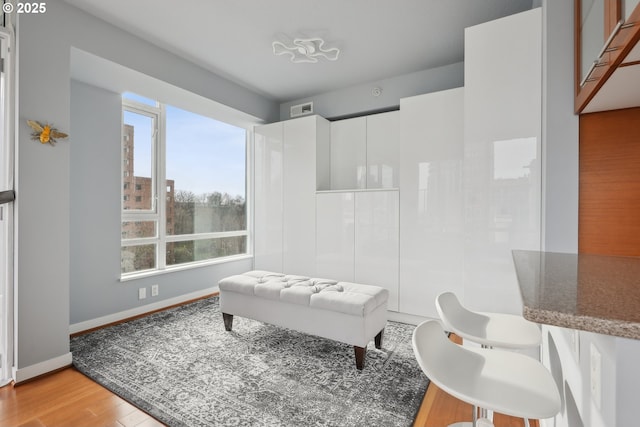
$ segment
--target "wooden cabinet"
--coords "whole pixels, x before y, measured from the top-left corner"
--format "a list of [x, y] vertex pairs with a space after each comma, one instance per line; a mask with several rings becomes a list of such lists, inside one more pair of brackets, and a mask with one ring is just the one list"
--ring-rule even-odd
[[640, 7], [637, 0], [575, 0], [575, 112], [583, 113], [640, 106], [640, 87], [637, 83], [640, 79], [640, 48], [637, 43], [640, 38]]

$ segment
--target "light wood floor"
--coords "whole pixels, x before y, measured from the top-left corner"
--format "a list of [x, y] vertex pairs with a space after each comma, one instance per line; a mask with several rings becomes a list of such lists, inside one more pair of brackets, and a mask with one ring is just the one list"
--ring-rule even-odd
[[[96, 426], [113, 427], [155, 427], [163, 425], [135, 407], [88, 378], [73, 368], [69, 368], [61, 371], [15, 387], [10, 385], [0, 389], [0, 427], [92, 427]], [[437, 388], [434, 384], [430, 384], [413, 427], [442, 427], [457, 421], [470, 421], [472, 407], [454, 398]], [[523, 420], [496, 414], [494, 420], [496, 427], [523, 427]], [[537, 427], [538, 423], [532, 423], [532, 427]]]
[[61, 371], [27, 383], [16, 386], [10, 385], [0, 389], [0, 427], [92, 427], [96, 426], [113, 427], [155, 427], [164, 425], [88, 378], [73, 368], [68, 368]]

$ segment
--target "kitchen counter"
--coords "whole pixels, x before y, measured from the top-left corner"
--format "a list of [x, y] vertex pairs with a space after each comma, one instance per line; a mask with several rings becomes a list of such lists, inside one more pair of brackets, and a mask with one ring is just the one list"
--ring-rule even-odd
[[514, 250], [512, 253], [524, 305], [523, 316], [533, 322], [640, 340], [640, 258]]

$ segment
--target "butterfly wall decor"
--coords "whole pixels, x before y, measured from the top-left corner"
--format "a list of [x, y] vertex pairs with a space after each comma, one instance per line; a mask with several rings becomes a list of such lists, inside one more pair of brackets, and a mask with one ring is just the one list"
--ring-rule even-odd
[[27, 120], [27, 124], [35, 131], [31, 135], [32, 140], [39, 140], [43, 144], [49, 143], [54, 146], [56, 142], [56, 138], [65, 138], [69, 136], [67, 134], [59, 131], [48, 124], [43, 125], [36, 121], [31, 120]]

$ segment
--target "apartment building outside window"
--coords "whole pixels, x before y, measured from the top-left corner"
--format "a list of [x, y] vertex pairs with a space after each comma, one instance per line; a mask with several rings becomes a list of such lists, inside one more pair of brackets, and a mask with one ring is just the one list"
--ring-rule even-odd
[[247, 214], [246, 193], [247, 135], [245, 129], [131, 94], [124, 94], [123, 99], [122, 178], [121, 274], [125, 275], [146, 271], [170, 269], [175, 266], [209, 262], [247, 253]]

